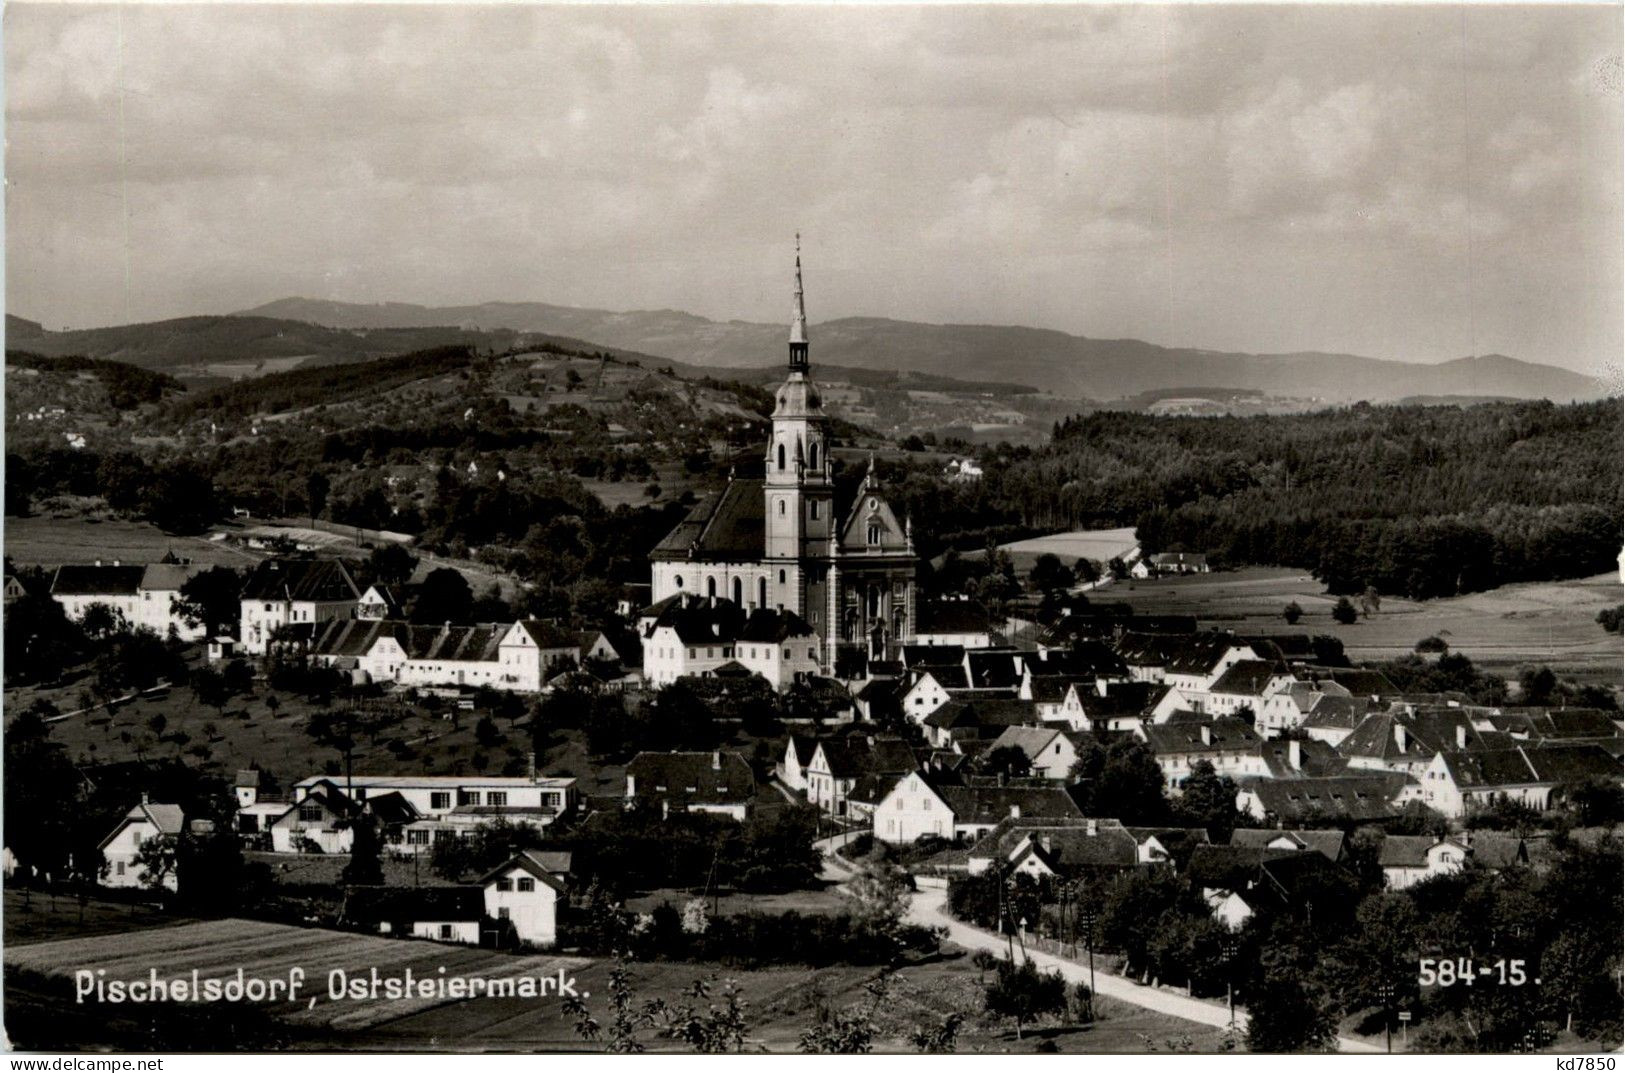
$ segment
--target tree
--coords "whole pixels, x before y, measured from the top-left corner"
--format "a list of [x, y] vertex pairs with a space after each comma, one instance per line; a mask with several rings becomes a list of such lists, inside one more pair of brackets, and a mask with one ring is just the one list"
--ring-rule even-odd
[[1052, 553], [1044, 553], [1039, 556], [1029, 573], [1029, 580], [1034, 590], [1046, 593], [1066, 590], [1075, 580], [1075, 574], [1064, 566], [1059, 557]]
[[1557, 685], [1556, 675], [1548, 667], [1542, 667], [1525, 669], [1519, 676], [1520, 702], [1530, 706], [1545, 706], [1551, 702]]
[[349, 861], [341, 872], [341, 882], [347, 885], [381, 885], [384, 881], [381, 859], [382, 841], [378, 820], [369, 812], [363, 812], [351, 819], [352, 840]]
[[199, 704], [214, 708], [223, 716], [224, 708], [231, 695], [223, 675], [212, 666], [205, 665], [196, 669], [191, 676], [190, 688]]
[[978, 765], [983, 775], [1000, 775], [1012, 777], [1025, 777], [1031, 773], [1031, 761], [1026, 752], [1018, 746], [1010, 745], [991, 750], [978, 759]]
[[142, 885], [151, 892], [158, 892], [167, 889], [168, 881], [176, 874], [177, 850], [175, 841], [168, 836], [156, 835], [143, 841], [138, 848], [133, 867], [139, 872]]
[[1282, 616], [1288, 625], [1296, 625], [1302, 617], [1304, 613], [1303, 609], [1295, 600], [1286, 604], [1282, 611]]
[[1341, 596], [1332, 609], [1332, 617], [1334, 621], [1342, 625], [1351, 625], [1359, 618], [1359, 612], [1346, 596]]
[[1216, 843], [1227, 843], [1238, 819], [1238, 811], [1236, 807], [1237, 789], [1233, 780], [1227, 776], [1218, 776], [1211, 762], [1205, 759], [1195, 762], [1185, 782], [1179, 802], [1180, 810], [1195, 824], [1206, 828]]
[[94, 602], [85, 608], [80, 618], [80, 627], [92, 641], [102, 642], [117, 634], [125, 632], [130, 628], [122, 612], [108, 603]]
[[1022, 1027], [1046, 1015], [1060, 1016], [1065, 1014], [1067, 1007], [1067, 990], [1065, 982], [1059, 972], [1041, 972], [1029, 958], [1016, 967], [1008, 960], [1000, 962], [994, 979], [984, 986], [984, 999], [987, 1012], [1014, 1021], [1017, 1039], [1022, 1039]]
[[1129, 576], [1129, 568], [1125, 561], [1119, 557], [1114, 557], [1108, 561], [1108, 569], [1114, 580], [1123, 580]]
[[467, 622], [472, 608], [473, 600], [472, 589], [464, 576], [456, 569], [441, 567], [430, 572], [418, 588], [412, 610], [412, 617], [415, 622], [434, 624]]
[[873, 1018], [889, 994], [890, 976], [884, 974], [864, 985], [869, 997], [868, 1004], [860, 1003], [839, 1012], [830, 1010], [821, 991], [817, 996], [817, 1014], [814, 1024], [803, 1032], [798, 1042], [798, 1051], [811, 1054], [870, 1054], [877, 1027]]
[[330, 483], [327, 477], [318, 470], [313, 470], [306, 479], [306, 493], [308, 513], [313, 522], [322, 514], [326, 507], [330, 488]]
[[858, 873], [847, 885], [847, 892], [857, 904], [855, 915], [864, 927], [876, 933], [890, 936], [897, 934], [907, 909], [908, 878], [900, 868], [875, 853], [860, 863]]
[[1335, 1045], [1336, 1021], [1329, 1005], [1322, 1000], [1301, 973], [1294, 966], [1283, 966], [1267, 974], [1249, 992], [1248, 1008], [1249, 1016], [1246, 1037], [1249, 1050], [1262, 1053], [1293, 1053], [1327, 1051]]
[[417, 557], [413, 555], [400, 543], [387, 542], [372, 550], [368, 560], [368, 572], [379, 582], [386, 584], [404, 584], [409, 581], [418, 563]]
[[236, 571], [226, 566], [215, 566], [194, 574], [181, 584], [177, 609], [189, 626], [201, 627], [211, 636], [232, 632], [240, 620], [242, 576]]
[[1164, 773], [1147, 746], [1137, 739], [1125, 738], [1114, 743], [1106, 752], [1097, 779], [1087, 788], [1089, 808], [1085, 810], [1088, 814], [1119, 819], [1128, 824], [1158, 823], [1166, 817], [1167, 807]]
[[1101, 572], [1097, 564], [1086, 558], [1079, 558], [1075, 564], [1073, 573], [1077, 582], [1082, 585], [1092, 585], [1100, 580]]

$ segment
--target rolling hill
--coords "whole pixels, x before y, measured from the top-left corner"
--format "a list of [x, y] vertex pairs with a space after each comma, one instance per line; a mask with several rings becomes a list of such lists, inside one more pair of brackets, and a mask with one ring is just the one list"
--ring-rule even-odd
[[[1218, 389], [1261, 389], [1273, 394], [1339, 401], [1393, 401], [1409, 396], [1497, 396], [1565, 401], [1605, 396], [1609, 389], [1593, 378], [1565, 369], [1494, 355], [1461, 358], [1436, 364], [1416, 364], [1334, 353], [1255, 354], [1164, 347], [1134, 339], [1090, 339], [1052, 330], [1007, 326], [920, 323], [878, 318], [843, 318], [815, 325], [816, 355], [820, 365], [922, 372], [963, 380], [1000, 380], [1041, 388], [1059, 395], [1105, 399], [1196, 384]], [[370, 329], [452, 325], [467, 329], [549, 332], [698, 365], [732, 368], [778, 364], [783, 349], [784, 325], [717, 321], [673, 310], [616, 312], [533, 303], [489, 303], [467, 306], [430, 307], [397, 303], [371, 305], [288, 298], [246, 311], [243, 316], [281, 318], [335, 328]]]

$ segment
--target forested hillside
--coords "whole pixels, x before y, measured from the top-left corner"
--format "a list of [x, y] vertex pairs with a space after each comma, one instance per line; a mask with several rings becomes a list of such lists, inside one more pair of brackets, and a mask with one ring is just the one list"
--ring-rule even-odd
[[1306, 415], [1235, 418], [1167, 418], [1100, 412], [1057, 425], [1053, 443], [1040, 449], [1003, 449], [987, 452], [982, 482], [950, 484], [923, 466], [890, 475], [919, 532], [935, 533], [938, 545], [973, 546], [992, 533], [1133, 524], [1146, 550], [1208, 551], [1229, 563], [1275, 564], [1310, 569], [1336, 593], [1374, 587], [1423, 598], [1479, 590], [1510, 582], [1583, 576], [1612, 568], [1622, 542], [1621, 402], [1614, 400], [1564, 406], [1542, 403], [1492, 404], [1469, 409], [1365, 406]]

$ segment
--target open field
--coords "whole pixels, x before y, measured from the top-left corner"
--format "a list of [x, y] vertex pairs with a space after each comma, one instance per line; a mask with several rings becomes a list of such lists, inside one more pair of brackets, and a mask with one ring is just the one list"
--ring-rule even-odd
[[[999, 549], [1009, 555], [1018, 575], [1024, 575], [1042, 554], [1056, 554], [1069, 568], [1081, 557], [1103, 564], [1115, 557], [1125, 556], [1137, 546], [1134, 527], [1102, 530], [1081, 530], [1026, 539], [1001, 545]], [[961, 553], [964, 559], [980, 558], [984, 553], [979, 549]]]
[[102, 935], [128, 933], [151, 927], [166, 927], [188, 922], [188, 918], [178, 917], [148, 905], [91, 897], [82, 908], [76, 896], [59, 892], [53, 897], [44, 891], [8, 888], [4, 892], [4, 927], [3, 946], [7, 948], [63, 938], [86, 938]]
[[[1390, 659], [1410, 653], [1418, 640], [1436, 634], [1484, 668], [1504, 674], [1530, 664], [1547, 664], [1560, 673], [1619, 688], [1624, 664], [1619, 636], [1606, 633], [1594, 619], [1599, 610], [1621, 603], [1620, 580], [1613, 574], [1558, 582], [1517, 584], [1482, 593], [1423, 602], [1384, 596], [1379, 614], [1344, 627], [1330, 618], [1337, 597], [1327, 595], [1319, 582], [1302, 571], [1268, 568], [1249, 568], [1205, 575], [1116, 583], [1101, 590], [1100, 599], [1128, 601], [1139, 614], [1194, 614], [1202, 625], [1258, 633], [1308, 632], [1336, 635], [1354, 659]], [[1280, 611], [1289, 602], [1297, 602], [1306, 612], [1295, 627], [1287, 626]]]
[[118, 560], [128, 563], [156, 562], [168, 551], [202, 565], [225, 565], [240, 569], [260, 561], [265, 555], [198, 536], [170, 536], [149, 523], [120, 520], [99, 520], [83, 517], [56, 518], [43, 513], [28, 517], [5, 517], [3, 537], [4, 553], [20, 566], [36, 565], [55, 566], [60, 564]]

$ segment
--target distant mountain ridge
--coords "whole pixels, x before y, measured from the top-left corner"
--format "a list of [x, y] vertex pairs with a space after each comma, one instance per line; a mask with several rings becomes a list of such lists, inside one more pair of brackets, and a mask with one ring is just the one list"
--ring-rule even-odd
[[[1259, 354], [1167, 347], [1132, 339], [1090, 339], [1054, 330], [1012, 326], [925, 323], [855, 316], [812, 325], [815, 363], [866, 369], [915, 371], [963, 380], [1012, 382], [1071, 397], [1109, 399], [1194, 384], [1340, 402], [1393, 401], [1412, 396], [1497, 396], [1568, 401], [1607, 396], [1609, 388], [1598, 379], [1558, 367], [1493, 354], [1424, 365], [1330, 352]], [[286, 319], [340, 329], [443, 328], [545, 332], [704, 366], [731, 368], [768, 366], [782, 360], [786, 325], [712, 320], [675, 310], [617, 312], [530, 302], [492, 302], [475, 305], [432, 307], [402, 303], [364, 304], [287, 297], [243, 312], [243, 316]]]

